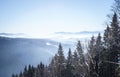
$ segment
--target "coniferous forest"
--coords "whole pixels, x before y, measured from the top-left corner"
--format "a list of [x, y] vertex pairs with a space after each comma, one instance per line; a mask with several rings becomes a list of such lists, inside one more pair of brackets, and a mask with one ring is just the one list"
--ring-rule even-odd
[[22, 71], [18, 74], [13, 74], [12, 77], [120, 77], [120, 26], [119, 22], [120, 12], [120, 1], [118, 0], [114, 0], [115, 2], [115, 3], [112, 8], [113, 12], [113, 13], [111, 16], [110, 21], [106, 27], [103, 34], [101, 34], [99, 33], [97, 37], [93, 36], [91, 38], [88, 42], [85, 48], [79, 40], [76, 45], [76, 49], [73, 51], [72, 52], [70, 47], [68, 50], [68, 54], [66, 58], [64, 55], [64, 50], [61, 43], [59, 44], [57, 52], [51, 60], [49, 65], [44, 65], [41, 61], [40, 64], [39, 63], [37, 67], [30, 65], [25, 66], [24, 71]]

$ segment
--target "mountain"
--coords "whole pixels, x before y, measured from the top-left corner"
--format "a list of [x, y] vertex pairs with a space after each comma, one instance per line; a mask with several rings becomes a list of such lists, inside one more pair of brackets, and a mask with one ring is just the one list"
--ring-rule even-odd
[[[25, 65], [29, 65], [30, 64], [35, 66], [41, 62], [41, 61], [47, 65], [50, 61], [50, 60], [55, 53], [57, 53], [58, 42], [48, 39], [39, 39], [17, 38], [1, 37], [0, 38], [0, 62], [1, 60], [0, 65], [0, 77], [10, 77], [12, 73], [17, 73], [21, 71], [22, 71], [25, 66]], [[63, 45], [66, 49], [64, 50], [67, 51], [69, 47], [73, 47], [69, 44], [63, 44]], [[68, 52], [64, 52], [66, 53]]]

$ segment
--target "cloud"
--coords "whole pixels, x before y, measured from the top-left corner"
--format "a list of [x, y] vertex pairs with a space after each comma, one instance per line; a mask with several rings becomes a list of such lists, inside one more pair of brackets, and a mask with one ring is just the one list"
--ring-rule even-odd
[[68, 42], [66, 43], [73, 42], [77, 42], [75, 41], [80, 40], [84, 41], [89, 40], [92, 36], [96, 36], [95, 37], [99, 34], [97, 33], [101, 33], [102, 36], [103, 32], [104, 31], [83, 31], [79, 32], [56, 32], [53, 34], [52, 34], [50, 38], [57, 41], [62, 42], [66, 42], [64, 43]]
[[73, 34], [71, 35], [76, 34], [74, 35], [79, 34], [77, 35], [82, 34], [93, 34], [104, 33], [101, 31], [82, 31], [80, 32], [55, 32], [55, 34], [69, 34], [69, 35]]
[[29, 36], [23, 33], [0, 33], [0, 36], [7, 37], [15, 38], [18, 37], [18, 38], [21, 37], [29, 37]]

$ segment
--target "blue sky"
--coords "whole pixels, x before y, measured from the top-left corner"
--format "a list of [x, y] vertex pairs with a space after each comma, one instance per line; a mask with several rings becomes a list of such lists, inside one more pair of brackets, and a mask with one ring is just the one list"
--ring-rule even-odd
[[106, 15], [110, 13], [111, 6], [113, 2], [113, 0], [0, 0], [0, 32], [11, 33], [24, 33], [32, 36], [36, 36], [43, 37], [55, 32], [71, 32], [90, 31], [100, 31], [105, 29], [103, 28], [107, 27], [104, 25], [104, 21], [106, 21]]

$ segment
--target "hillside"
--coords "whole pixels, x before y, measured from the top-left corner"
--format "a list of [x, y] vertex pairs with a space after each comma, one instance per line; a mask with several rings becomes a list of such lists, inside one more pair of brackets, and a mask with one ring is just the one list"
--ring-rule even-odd
[[[22, 70], [25, 66], [26, 65], [30, 64], [35, 66], [41, 62], [39, 61], [41, 61], [46, 64], [47, 64], [51, 61], [50, 60], [52, 57], [57, 51], [58, 42], [53, 41], [49, 39], [34, 39], [18, 38], [12, 38], [4, 37], [0, 37], [0, 55], [1, 53], [0, 59], [1, 63], [0, 64], [1, 67], [0, 72], [0, 76], [3, 77], [10, 77], [12, 73], [17, 73], [21, 71], [22, 71]], [[69, 48], [70, 45], [66, 44], [63, 45], [67, 48]]]

